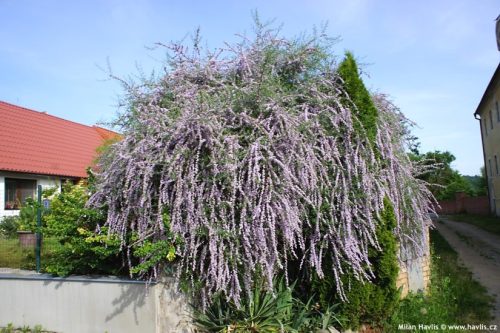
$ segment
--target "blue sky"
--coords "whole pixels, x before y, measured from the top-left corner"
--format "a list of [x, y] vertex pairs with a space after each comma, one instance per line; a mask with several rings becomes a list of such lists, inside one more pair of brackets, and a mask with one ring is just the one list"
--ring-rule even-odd
[[235, 33], [251, 32], [251, 11], [257, 10], [263, 19], [274, 19], [283, 25], [283, 36], [293, 36], [328, 21], [328, 34], [342, 38], [335, 48], [338, 56], [350, 49], [363, 65], [364, 79], [369, 89], [389, 94], [406, 115], [420, 126], [413, 132], [420, 138], [422, 151], [448, 150], [458, 158], [453, 165], [464, 174], [477, 174], [483, 163], [479, 128], [473, 113], [500, 59], [495, 40], [494, 20], [500, 13], [498, 0], [388, 1], [365, 0], [335, 1], [320, 0], [298, 1], [147, 1], [117, 0], [55, 1], [0, 0], [0, 100], [9, 102], [89, 125], [112, 119], [116, 112], [116, 104], [122, 89], [117, 82], [107, 79], [105, 69], [109, 60], [114, 73], [122, 77], [137, 74], [137, 64], [146, 72], [162, 68], [163, 51], [147, 49], [155, 43], [181, 39], [200, 26], [205, 43], [212, 47], [222, 46], [223, 41], [235, 41]]

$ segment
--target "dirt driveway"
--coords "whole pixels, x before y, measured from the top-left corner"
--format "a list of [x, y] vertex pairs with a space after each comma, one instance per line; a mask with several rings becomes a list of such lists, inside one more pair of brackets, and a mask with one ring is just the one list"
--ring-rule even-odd
[[495, 318], [492, 323], [500, 325], [500, 237], [487, 232], [472, 225], [440, 218], [441, 222], [434, 223], [438, 230], [448, 242], [457, 252], [464, 265], [472, 272], [475, 279], [488, 289], [489, 293], [495, 297], [496, 301], [494, 313]]

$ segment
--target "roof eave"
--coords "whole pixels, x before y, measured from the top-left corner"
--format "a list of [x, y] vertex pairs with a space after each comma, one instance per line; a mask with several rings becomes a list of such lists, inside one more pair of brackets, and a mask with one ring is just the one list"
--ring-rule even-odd
[[0, 172], [17, 173], [35, 175], [48, 176], [66, 178], [73, 178], [78, 179], [87, 178], [87, 175], [66, 174], [62, 174], [54, 172], [41, 172], [33, 170], [25, 169], [26, 170], [18, 169], [0, 168]]
[[486, 105], [486, 101], [493, 91], [497, 83], [500, 79], [500, 63], [499, 63], [490, 81], [489, 82], [487, 87], [474, 113], [475, 118], [477, 114], [481, 114], [479, 112], [483, 107], [485, 103]]

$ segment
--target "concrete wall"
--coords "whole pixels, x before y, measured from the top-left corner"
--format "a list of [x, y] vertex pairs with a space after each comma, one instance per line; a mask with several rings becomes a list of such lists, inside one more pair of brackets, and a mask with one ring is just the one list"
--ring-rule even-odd
[[94, 279], [82, 277], [56, 278], [41, 274], [25, 275], [4, 272], [0, 277], [0, 327], [12, 322], [19, 326], [28, 325], [32, 327], [39, 324], [48, 330], [64, 333], [158, 333], [179, 332], [186, 333], [192, 331], [189, 321], [187, 301], [175, 290], [172, 282], [152, 284], [148, 290], [144, 282], [129, 280], [122, 280], [114, 278], [100, 278]]
[[430, 257], [431, 256], [427, 255], [423, 257], [405, 261], [400, 264], [400, 269], [398, 277], [396, 284], [398, 288], [401, 287], [402, 291], [401, 297], [406, 297], [410, 291], [415, 292], [422, 291], [426, 291], [429, 285], [430, 281]]
[[44, 189], [52, 187], [56, 187], [60, 188], [61, 182], [61, 177], [28, 174], [9, 172], [0, 172], [0, 219], [4, 216], [10, 216], [19, 214], [19, 210], [5, 210], [5, 178], [13, 178], [32, 179], [37, 181], [37, 185], [42, 185], [43, 190]]
[[402, 287], [402, 297], [406, 297], [411, 290], [411, 292], [426, 291], [430, 283], [430, 265], [431, 263], [429, 243], [430, 244], [429, 232], [427, 229], [426, 240], [427, 240], [426, 249], [423, 256], [414, 258], [411, 257], [405, 258], [400, 262], [400, 268], [398, 278], [396, 284], [398, 288]]
[[[42, 325], [45, 329], [61, 333], [184, 333], [195, 332], [190, 319], [188, 303], [183, 295], [178, 292], [172, 280], [167, 280], [150, 286], [149, 291], [144, 282], [111, 278], [88, 278], [84, 277], [56, 278], [42, 274], [25, 275], [14, 272], [0, 273], [0, 327], [11, 322], [19, 326], [27, 325], [29, 326]], [[429, 235], [427, 230], [427, 247], [423, 256], [416, 258], [407, 257], [401, 262], [397, 285], [402, 288], [402, 298], [412, 291], [427, 290], [430, 280], [430, 268]]]

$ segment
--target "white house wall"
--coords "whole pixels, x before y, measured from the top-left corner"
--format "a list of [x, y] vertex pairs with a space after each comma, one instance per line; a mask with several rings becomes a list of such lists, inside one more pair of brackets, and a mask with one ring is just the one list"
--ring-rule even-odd
[[0, 172], [0, 218], [7, 216], [14, 216], [19, 214], [19, 210], [5, 210], [5, 178], [14, 178], [29, 179], [33, 179], [37, 181], [37, 186], [41, 185], [43, 189], [45, 189], [53, 187], [57, 187], [59, 191], [61, 184], [61, 178], [56, 176], [36, 175], [32, 174], [28, 174], [9, 172]]

